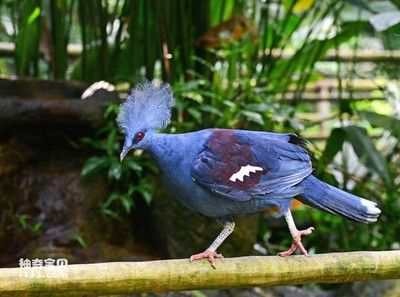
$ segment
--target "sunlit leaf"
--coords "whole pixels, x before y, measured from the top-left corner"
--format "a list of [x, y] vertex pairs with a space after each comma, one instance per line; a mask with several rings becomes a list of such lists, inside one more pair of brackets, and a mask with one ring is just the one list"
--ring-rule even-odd
[[371, 12], [373, 12], [369, 6], [369, 2], [368, 4], [366, 0], [343, 0], [348, 3], [354, 6], [359, 9], [364, 10]]
[[20, 19], [18, 27], [18, 33], [15, 42], [15, 62], [17, 73], [23, 75], [27, 75], [30, 71], [29, 67], [31, 62], [38, 63], [40, 34], [40, 20], [39, 16], [41, 12], [39, 0], [27, 0], [21, 2], [22, 6]]
[[39, 7], [35, 7], [31, 14], [29, 16], [27, 21], [28, 25], [30, 25], [40, 16], [41, 10]]
[[393, 179], [390, 172], [389, 167], [386, 161], [382, 156], [377, 150], [372, 142], [365, 129], [355, 126], [347, 126], [342, 128], [346, 133], [346, 140], [351, 143], [355, 151], [361, 162], [380, 176], [387, 186], [392, 187], [393, 185]]
[[117, 161], [118, 162], [112, 162], [110, 168], [109, 166], [108, 174], [108, 178], [112, 180], [118, 180], [121, 178], [122, 172], [122, 167], [121, 163]]
[[217, 115], [217, 116], [221, 116], [222, 118], [223, 114], [221, 111], [214, 107], [209, 105], [204, 105], [199, 108], [205, 112]]
[[294, 6], [293, 7], [293, 11], [294, 13], [298, 13], [306, 11], [310, 9], [313, 5], [315, 1], [316, 0], [297, 0]]
[[372, 112], [364, 111], [360, 111], [362, 112], [359, 112], [361, 116], [367, 120], [372, 126], [383, 128], [388, 131], [394, 136], [399, 139], [400, 139], [400, 120], [390, 116]]
[[263, 117], [259, 113], [251, 111], [241, 111], [240, 114], [241, 114], [248, 120], [256, 123], [262, 125], [264, 125], [264, 121]]
[[396, 10], [398, 11], [389, 11], [380, 13], [370, 17], [369, 22], [371, 23], [375, 30], [379, 32], [384, 31], [395, 25], [399, 24], [400, 22], [400, 11]]

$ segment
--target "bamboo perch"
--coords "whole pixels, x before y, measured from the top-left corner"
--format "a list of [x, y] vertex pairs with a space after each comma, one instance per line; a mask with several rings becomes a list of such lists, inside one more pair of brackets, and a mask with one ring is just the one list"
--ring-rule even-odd
[[[283, 258], [275, 256], [256, 256], [222, 259], [217, 261], [217, 269], [213, 269], [209, 263], [205, 260], [190, 263], [188, 259], [151, 261], [147, 262], [122, 262], [70, 265], [62, 267], [63, 277], [57, 278], [32, 276], [51, 275], [51, 267], [19, 268], [0, 268], [0, 296], [33, 296], [53, 294], [82, 296], [93, 295], [118, 294], [129, 294], [137, 292], [156, 292], [201, 289], [207, 289], [262, 286], [315, 283], [334, 283], [364, 280], [375, 280], [400, 278], [400, 251], [383, 251], [381, 252], [356, 252], [324, 254], [308, 256], [294, 256]], [[28, 270], [36, 272], [32, 275], [25, 275]]]

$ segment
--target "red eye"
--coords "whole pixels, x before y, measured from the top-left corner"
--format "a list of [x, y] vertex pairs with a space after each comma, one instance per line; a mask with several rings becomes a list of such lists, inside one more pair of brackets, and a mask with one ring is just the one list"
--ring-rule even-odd
[[144, 137], [144, 133], [142, 132], [138, 132], [135, 137], [136, 141], [141, 141]]

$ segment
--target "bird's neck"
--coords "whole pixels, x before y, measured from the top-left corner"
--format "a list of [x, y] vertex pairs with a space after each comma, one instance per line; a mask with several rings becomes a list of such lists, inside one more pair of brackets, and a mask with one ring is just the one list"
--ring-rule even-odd
[[197, 132], [192, 132], [180, 134], [170, 134], [154, 133], [147, 149], [152, 155], [160, 167], [165, 167], [176, 166], [183, 161], [184, 162], [188, 162], [198, 154], [201, 148], [203, 143], [208, 136], [208, 132], [204, 131], [195, 131]]
[[175, 167], [181, 164], [188, 162], [187, 166], [192, 166], [191, 162], [203, 147], [203, 144], [209, 136], [210, 133], [207, 129], [198, 131], [180, 134], [169, 134], [155, 133], [152, 135], [146, 150], [150, 152], [160, 167]]
[[179, 141], [179, 137], [176, 136], [178, 135], [171, 134], [157, 133], [153, 133], [151, 137], [152, 137], [150, 142], [146, 150], [150, 152], [157, 162], [160, 163], [167, 158], [171, 157], [175, 150], [174, 149]]

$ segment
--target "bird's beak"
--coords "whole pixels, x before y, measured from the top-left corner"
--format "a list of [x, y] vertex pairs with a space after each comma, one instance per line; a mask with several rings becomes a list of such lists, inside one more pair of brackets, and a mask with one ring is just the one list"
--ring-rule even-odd
[[120, 161], [122, 162], [124, 158], [127, 154], [129, 152], [129, 148], [124, 147], [121, 152], [120, 157]]

